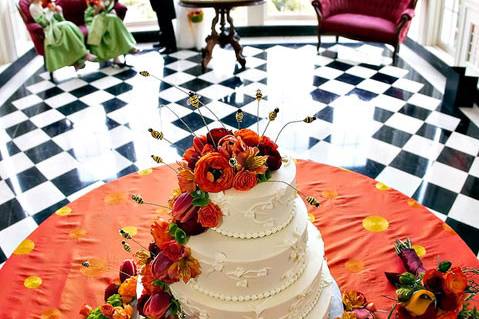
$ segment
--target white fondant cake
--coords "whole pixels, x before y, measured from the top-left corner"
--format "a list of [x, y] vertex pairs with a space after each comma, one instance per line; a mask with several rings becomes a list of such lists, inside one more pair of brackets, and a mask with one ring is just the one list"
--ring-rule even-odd
[[191, 237], [188, 243], [194, 257], [201, 263], [202, 274], [187, 284], [180, 282], [170, 285], [173, 295], [179, 300], [183, 312], [191, 319], [320, 319], [327, 318], [331, 301], [333, 280], [330, 275], [324, 256], [323, 242], [319, 231], [308, 221], [306, 205], [289, 184], [295, 188], [296, 169], [293, 160], [287, 160], [280, 169], [273, 174], [269, 182], [261, 183], [246, 193], [232, 190], [210, 195], [211, 200], [220, 206], [224, 215], [222, 225], [199, 235]]

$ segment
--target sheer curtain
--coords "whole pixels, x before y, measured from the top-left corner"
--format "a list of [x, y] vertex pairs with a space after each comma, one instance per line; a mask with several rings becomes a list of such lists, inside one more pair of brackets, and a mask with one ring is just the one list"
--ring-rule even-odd
[[13, 62], [19, 55], [23, 53], [28, 45], [26, 43], [28, 40], [25, 27], [16, 7], [16, 0], [0, 0], [0, 65]]

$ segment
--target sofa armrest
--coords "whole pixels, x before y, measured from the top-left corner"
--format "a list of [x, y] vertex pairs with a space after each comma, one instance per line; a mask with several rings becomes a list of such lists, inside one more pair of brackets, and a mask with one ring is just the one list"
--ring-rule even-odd
[[43, 28], [38, 24], [36, 23], [27, 23], [26, 26], [29, 33], [33, 42], [35, 49], [36, 50], [38, 54], [43, 55], [44, 53], [44, 40], [45, 36]]
[[397, 22], [396, 23], [398, 27], [399, 30], [403, 24], [411, 20], [412, 20], [415, 15], [415, 10], [411, 8], [409, 8], [402, 12], [402, 13], [399, 17]]
[[126, 6], [118, 2], [117, 2], [114, 7], [114, 9], [117, 15], [120, 19], [124, 20], [124, 19], [126, 15], [127, 10], [128, 10]]
[[311, 4], [314, 7], [318, 17], [318, 21], [320, 21], [325, 18], [329, 16], [332, 8], [331, 7], [332, 5], [330, 0], [312, 0]]

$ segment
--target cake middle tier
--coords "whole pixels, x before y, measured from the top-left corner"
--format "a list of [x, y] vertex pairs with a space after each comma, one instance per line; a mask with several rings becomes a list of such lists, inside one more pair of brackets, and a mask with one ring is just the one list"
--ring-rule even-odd
[[202, 274], [190, 283], [193, 288], [211, 297], [227, 301], [241, 301], [262, 299], [277, 294], [291, 285], [300, 277], [305, 268], [305, 251], [308, 238], [307, 223], [307, 213], [305, 203], [298, 197], [292, 202], [295, 209], [295, 213], [291, 222], [281, 231], [266, 237], [251, 239], [243, 239], [224, 236], [212, 230], [206, 232], [200, 235], [191, 237], [188, 243], [194, 257], [198, 259], [201, 265]]

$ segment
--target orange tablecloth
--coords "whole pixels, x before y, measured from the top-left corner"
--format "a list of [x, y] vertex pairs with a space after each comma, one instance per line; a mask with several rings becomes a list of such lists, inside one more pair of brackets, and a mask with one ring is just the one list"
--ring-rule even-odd
[[[100, 187], [58, 211], [47, 220], [26, 240], [22, 243], [0, 271], [0, 319], [39, 318], [43, 319], [78, 318], [78, 310], [84, 302], [95, 306], [101, 303], [104, 288], [117, 273], [119, 263], [129, 255], [121, 247], [120, 227], [128, 227], [129, 233], [137, 233], [134, 238], [146, 244], [150, 240], [149, 225], [158, 215], [166, 213], [163, 209], [138, 205], [129, 200], [129, 194], [141, 193], [145, 200], [158, 203], [165, 203], [176, 184], [176, 178], [171, 171], [164, 167], [139, 172]], [[341, 289], [354, 289], [362, 291], [380, 309], [388, 310], [391, 303], [381, 295], [393, 295], [393, 290], [383, 275], [383, 271], [403, 271], [401, 265], [392, 248], [395, 239], [410, 237], [423, 257], [426, 268], [435, 266], [437, 258], [453, 260], [456, 265], [479, 266], [477, 259], [455, 232], [423, 207], [404, 195], [364, 176], [337, 168], [307, 161], [299, 161], [297, 181], [300, 190], [321, 199], [323, 205], [318, 209], [310, 209], [310, 216], [321, 231], [325, 242], [327, 259], [332, 272]], [[87, 269], [81, 267], [81, 261], [89, 260], [91, 267]]]

